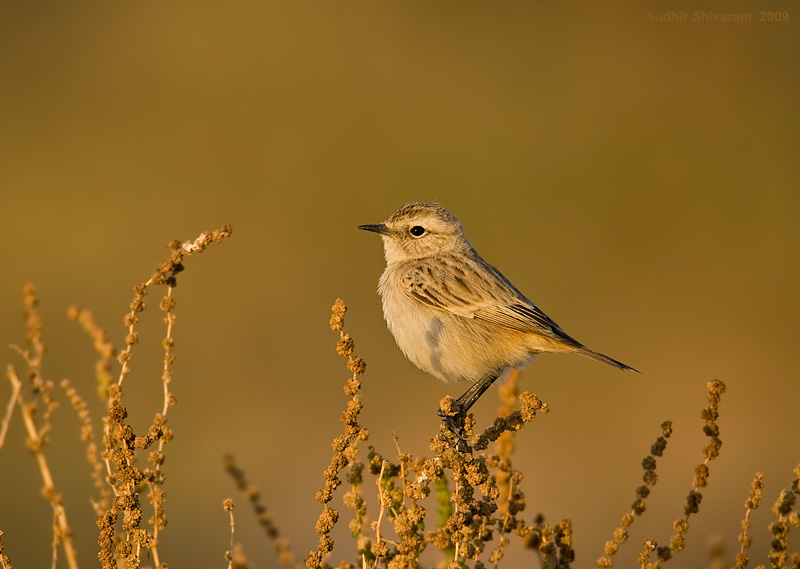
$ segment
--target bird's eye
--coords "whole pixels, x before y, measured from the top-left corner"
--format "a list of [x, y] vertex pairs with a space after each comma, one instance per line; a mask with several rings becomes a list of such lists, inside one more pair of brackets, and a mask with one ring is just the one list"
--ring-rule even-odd
[[415, 237], [419, 237], [421, 236], [425, 233], [425, 229], [421, 226], [412, 226], [410, 230], [411, 235]]

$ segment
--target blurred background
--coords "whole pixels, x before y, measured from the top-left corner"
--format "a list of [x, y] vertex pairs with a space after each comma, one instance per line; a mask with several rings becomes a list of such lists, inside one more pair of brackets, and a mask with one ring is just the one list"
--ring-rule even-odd
[[[366, 364], [361, 418], [378, 450], [393, 454], [392, 431], [409, 453], [425, 453], [440, 421], [434, 412], [441, 397], [460, 394], [465, 386], [445, 386], [406, 362], [384, 325], [375, 286], [384, 266], [380, 239], [354, 227], [381, 221], [402, 203], [436, 199], [459, 217], [473, 246], [579, 341], [642, 370], [640, 377], [573, 356], [543, 355], [523, 372], [520, 383], [552, 408], [518, 435], [515, 465], [524, 471], [529, 519], [541, 511], [549, 522], [572, 518], [578, 567], [592, 567], [641, 481], [641, 461], [668, 418], [676, 429], [658, 469], [660, 480], [615, 564], [632, 568], [645, 536], [666, 544], [702, 454], [706, 382], [718, 378], [728, 383], [719, 421], [723, 445], [679, 565], [707, 566], [709, 545], [721, 539], [732, 562], [751, 479], [758, 470], [765, 474], [764, 502], [754, 516], [754, 561], [765, 563], [772, 504], [800, 461], [800, 388], [796, 358], [800, 304], [799, 19], [792, 3], [789, 23], [759, 22], [760, 10], [787, 10], [787, 3], [676, 1], [654, 7], [636, 2], [298, 2], [4, 2], [0, 7], [0, 210], [4, 229], [0, 249], [0, 344], [23, 344], [22, 287], [30, 280], [39, 288], [47, 354], [44, 375], [55, 382], [67, 376], [90, 403], [98, 427], [104, 408], [96, 393], [92, 343], [65, 312], [71, 303], [91, 310], [119, 348], [132, 291], [168, 253], [166, 243], [231, 223], [233, 238], [187, 261], [177, 288], [175, 405], [168, 416], [176, 437], [166, 450], [167, 529], [161, 537], [161, 559], [178, 566], [220, 567], [229, 542], [228, 519], [220, 504], [229, 495], [238, 503], [236, 537], [258, 569], [277, 566], [276, 556], [222, 467], [223, 454], [235, 454], [301, 561], [318, 540], [313, 527], [321, 507], [314, 500], [346, 400], [341, 387], [348, 375], [328, 325], [330, 304], [341, 296], [349, 306], [345, 324]], [[19, 567], [44, 567], [50, 564], [51, 508], [40, 496], [41, 476], [25, 448], [23, 423], [15, 412], [1, 460], [0, 521], [6, 552]], [[96, 564], [96, 528], [88, 498], [92, 490], [75, 414], [63, 397], [47, 454], [68, 512], [82, 568]], [[144, 429], [161, 406], [160, 291], [153, 291], [125, 392], [134, 425]], [[692, 23], [693, 10], [751, 13], [750, 23]], [[495, 417], [496, 389], [474, 408], [479, 426]], [[647, 10], [688, 12], [687, 22], [648, 22]], [[329, 562], [352, 557], [351, 543], [343, 537]], [[507, 567], [529, 562], [533, 555], [512, 549]], [[18, 355], [6, 348], [3, 362], [22, 366]], [[3, 409], [11, 388], [3, 378], [0, 393]]]

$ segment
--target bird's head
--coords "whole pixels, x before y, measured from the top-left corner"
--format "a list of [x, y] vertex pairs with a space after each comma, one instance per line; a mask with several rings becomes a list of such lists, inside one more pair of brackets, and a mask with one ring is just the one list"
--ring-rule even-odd
[[383, 223], [358, 226], [358, 229], [374, 232], [382, 236], [387, 264], [428, 257], [447, 252], [462, 250], [470, 247], [464, 236], [461, 224], [451, 213], [436, 203], [425, 203], [413, 202], [403, 206], [393, 213]]

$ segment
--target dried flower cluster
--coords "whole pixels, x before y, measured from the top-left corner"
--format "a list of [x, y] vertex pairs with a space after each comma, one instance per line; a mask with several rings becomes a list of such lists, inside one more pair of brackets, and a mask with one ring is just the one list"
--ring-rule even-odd
[[92, 418], [89, 413], [88, 406], [85, 401], [67, 379], [63, 379], [61, 385], [75, 410], [81, 423], [80, 438], [86, 445], [86, 457], [92, 469], [92, 477], [94, 486], [98, 493], [98, 498], [90, 500], [97, 516], [99, 516], [110, 508], [111, 491], [104, 477], [105, 471], [103, 463], [100, 459], [98, 446], [95, 440]]
[[[304, 559], [308, 569], [328, 569], [335, 543], [331, 532], [341, 516], [333, 504], [338, 488], [347, 483], [341, 499], [349, 517], [348, 526], [354, 541], [338, 565], [341, 569], [411, 569], [431, 565], [450, 569], [499, 567], [513, 541], [534, 550], [543, 569], [569, 569], [575, 558], [572, 521], [547, 524], [541, 515], [525, 518], [527, 506], [522, 472], [514, 468], [515, 433], [549, 408], [530, 392], [519, 393], [514, 374], [498, 390], [501, 403], [497, 417], [484, 431], [476, 433], [474, 416], [466, 417], [462, 439], [443, 425], [430, 444], [431, 458], [404, 453], [396, 436], [391, 456], [369, 446], [362, 457], [361, 446], [370, 434], [358, 421], [361, 408], [361, 378], [367, 366], [354, 352], [354, 340], [343, 330], [346, 307], [340, 299], [332, 307], [331, 328], [338, 333], [336, 351], [345, 358], [349, 374], [343, 388], [348, 401], [341, 418], [345, 431], [332, 441], [333, 455], [323, 474], [324, 486], [315, 496], [324, 509], [315, 523], [320, 545]], [[64, 379], [61, 384], [78, 417], [97, 496], [91, 501], [98, 515], [99, 557], [103, 569], [137, 568], [148, 555], [157, 569], [166, 569], [157, 547], [168, 518], [164, 507], [164, 447], [174, 436], [167, 424], [168, 411], [176, 401], [171, 389], [174, 362], [175, 286], [184, 258], [230, 236], [229, 226], [184, 243], [172, 242], [170, 257], [160, 264], [149, 280], [136, 286], [130, 309], [124, 320], [127, 331], [124, 348], [118, 354], [118, 378], [112, 381], [114, 347], [88, 311], [70, 308], [67, 314], [89, 333], [99, 357], [95, 367], [100, 393], [107, 401], [101, 449], [95, 439], [87, 404], [72, 383]], [[53, 566], [61, 553], [70, 569], [78, 566], [61, 494], [57, 491], [45, 452], [57, 403], [53, 383], [42, 376], [42, 359], [45, 352], [35, 287], [28, 285], [24, 294], [27, 346], [17, 349], [27, 369], [22, 375], [11, 365], [7, 371], [13, 389], [0, 428], [1, 448], [14, 411], [19, 408], [26, 429], [28, 446], [37, 462], [43, 481], [42, 493], [53, 509]], [[122, 390], [139, 336], [135, 328], [151, 286], [165, 284], [166, 291], [159, 305], [164, 314], [163, 361], [161, 376], [163, 403], [146, 429], [138, 435], [129, 421]], [[708, 384], [708, 402], [701, 415], [708, 441], [694, 475], [682, 516], [673, 523], [673, 532], [666, 547], [649, 538], [637, 559], [642, 569], [656, 569], [684, 548], [690, 517], [698, 512], [709, 475], [709, 464], [720, 452], [719, 404], [726, 385], [716, 380]], [[646, 511], [646, 500], [657, 481], [656, 460], [663, 455], [672, 431], [671, 422], [661, 424], [661, 433], [642, 462], [644, 483], [636, 489], [635, 499], [597, 561], [598, 569], [611, 568], [634, 520]], [[775, 519], [768, 527], [772, 538], [768, 562], [772, 568], [800, 569], [800, 553], [790, 554], [789, 530], [800, 526], [796, 505], [800, 475], [799, 464], [790, 487], [781, 492], [772, 509]], [[280, 563], [289, 569], [297, 567], [290, 549], [264, 505], [257, 487], [247, 482], [243, 471], [227, 456], [226, 469], [247, 498], [267, 536], [274, 541]], [[756, 474], [747, 499], [735, 569], [744, 569], [748, 564], [753, 512], [763, 498], [763, 475]], [[228, 498], [223, 505], [230, 523], [230, 547], [225, 554], [229, 569], [251, 569], [234, 537], [234, 502]], [[452, 398], [446, 396], [439, 405], [444, 416], [455, 412]], [[140, 496], [146, 487], [151, 515], [147, 520]], [[12, 568], [0, 542], [0, 569]], [[145, 450], [149, 465], [137, 465]], [[723, 555], [717, 546], [714, 555], [717, 560]]]
[[750, 517], [752, 513], [758, 506], [762, 497], [763, 483], [763, 475], [757, 472], [751, 484], [751, 490], [745, 503], [745, 515], [742, 521], [742, 531], [737, 538], [740, 543], [740, 550], [736, 557], [736, 562], [735, 569], [743, 569], [747, 566], [749, 559], [747, 552], [752, 543], [752, 538], [748, 532], [751, 526]]
[[[669, 540], [669, 544], [665, 546], [658, 546], [655, 540], [650, 539], [646, 540], [644, 548], [637, 559], [644, 569], [656, 569], [664, 562], [672, 558], [673, 554], [682, 551], [685, 547], [685, 536], [689, 529], [689, 519], [691, 515], [699, 512], [699, 505], [702, 499], [701, 489], [707, 486], [709, 472], [708, 463], [717, 457], [722, 443], [719, 437], [719, 427], [716, 422], [719, 415], [719, 403], [726, 387], [722, 381], [716, 380], [707, 384], [708, 391], [707, 406], [701, 411], [701, 417], [704, 421], [703, 432], [709, 438], [709, 442], [703, 450], [704, 461], [696, 467], [691, 490], [687, 496], [684, 508], [684, 516], [675, 520], [673, 524], [673, 533]], [[655, 551], [656, 559], [652, 560], [650, 555]]]
[[345, 433], [332, 441], [334, 453], [328, 466], [324, 471], [325, 487], [316, 493], [316, 499], [324, 506], [316, 524], [316, 530], [320, 535], [318, 549], [309, 553], [305, 561], [309, 569], [321, 568], [324, 556], [332, 551], [334, 543], [329, 534], [340, 517], [338, 511], [329, 505], [333, 497], [334, 492], [342, 482], [338, 475], [344, 468], [357, 461], [358, 451], [357, 446], [359, 442], [367, 440], [369, 435], [367, 430], [358, 423], [357, 419], [363, 405], [359, 394], [361, 385], [358, 377], [364, 373], [366, 366], [362, 359], [353, 355], [354, 343], [349, 335], [343, 332], [344, 318], [346, 308], [342, 299], [337, 299], [332, 308], [330, 323], [331, 329], [339, 332], [339, 339], [337, 343], [337, 353], [347, 358], [347, 368], [352, 374], [345, 382], [344, 390], [349, 399], [341, 420], [345, 427]]
[[261, 494], [257, 486], [247, 481], [244, 471], [237, 466], [233, 456], [227, 455], [224, 460], [225, 469], [234, 481], [238, 490], [242, 492], [250, 503], [257, 520], [267, 536], [274, 542], [279, 561], [284, 566], [291, 569], [297, 568], [288, 540], [280, 536], [280, 533], [266, 507], [261, 500]]
[[649, 455], [642, 460], [642, 466], [644, 470], [643, 478], [644, 484], [636, 489], [636, 498], [629, 511], [621, 517], [620, 524], [614, 531], [612, 540], [606, 542], [604, 548], [604, 555], [596, 561], [598, 569], [610, 569], [613, 565], [612, 556], [618, 551], [620, 546], [628, 539], [628, 531], [635, 518], [642, 515], [646, 509], [645, 501], [658, 479], [656, 472], [656, 457], [662, 457], [666, 448], [668, 439], [672, 433], [672, 424], [669, 420], [661, 424], [662, 433], [651, 446]]
[[[769, 558], [772, 567], [782, 569], [786, 564], [788, 557], [788, 534], [791, 527], [800, 528], [800, 513], [793, 511], [797, 497], [800, 492], [800, 464], [794, 468], [794, 479], [790, 488], [782, 490], [771, 511], [779, 518], [770, 524], [768, 528], [772, 536], [771, 547]], [[794, 569], [800, 565], [800, 553], [794, 553], [792, 557], [791, 565]]]
[[84, 330], [90, 337], [93, 341], [94, 347], [99, 356], [99, 358], [95, 365], [98, 384], [98, 391], [102, 399], [108, 400], [108, 390], [113, 380], [112, 371], [116, 351], [107, 336], [106, 331], [96, 323], [91, 312], [85, 309], [82, 310], [75, 306], [70, 306], [67, 311], [67, 316], [81, 325]]
[[[200, 252], [213, 242], [219, 242], [231, 234], [230, 226], [202, 234], [197, 239], [184, 243], [173, 242], [170, 257], [160, 264], [148, 281], [135, 287], [135, 296], [124, 322], [128, 329], [125, 349], [119, 354], [120, 374], [116, 383], [111, 380], [114, 349], [103, 330], [94, 321], [90, 312], [71, 307], [67, 317], [77, 321], [92, 338], [99, 357], [96, 367], [100, 395], [107, 400], [108, 411], [104, 420], [103, 451], [99, 452], [87, 404], [70, 381], [64, 379], [61, 384], [80, 421], [81, 438], [86, 444], [86, 451], [98, 496], [92, 500], [98, 520], [100, 550], [98, 556], [104, 568], [139, 567], [143, 548], [148, 548], [157, 568], [167, 567], [159, 559], [157, 546], [159, 533], [166, 526], [166, 515], [163, 509], [163, 447], [173, 436], [166, 424], [167, 409], [175, 402], [170, 389], [172, 367], [175, 361], [172, 332], [175, 321], [173, 291], [176, 275], [183, 267], [181, 263], [187, 255]], [[44, 451], [51, 429], [51, 416], [57, 406], [53, 391], [54, 383], [43, 378], [41, 371], [45, 347], [42, 337], [42, 323], [36, 309], [38, 302], [35, 286], [27, 285], [23, 291], [28, 344], [26, 348], [16, 348], [25, 361], [32, 399], [26, 396], [15, 368], [9, 365], [8, 375], [13, 387], [13, 394], [0, 429], [0, 447], [14, 408], [19, 406], [28, 434], [28, 446], [36, 458], [44, 483], [42, 492], [53, 508], [53, 563], [55, 567], [60, 547], [70, 568], [77, 569], [77, 559], [72, 543], [72, 532], [68, 524], [61, 494], [56, 489]], [[159, 306], [165, 314], [166, 333], [162, 343], [164, 351], [162, 377], [164, 404], [144, 434], [138, 436], [127, 420], [128, 412], [122, 400], [124, 378], [129, 373], [133, 346], [137, 343], [138, 335], [134, 328], [140, 312], [145, 308], [144, 297], [149, 287], [156, 284], [167, 284], [167, 291]], [[140, 503], [140, 483], [147, 484], [152, 513], [149, 531], [142, 526], [143, 512]], [[136, 465], [136, 451], [149, 449], [150, 467], [141, 468]], [[2, 556], [3, 568], [11, 567], [7, 557]]]
[[[482, 565], [478, 558], [496, 536], [500, 536], [489, 561], [496, 565], [503, 556], [502, 548], [514, 534], [524, 538], [538, 531], [540, 535], [538, 542], [544, 551], [554, 547], [563, 557], [571, 559], [570, 537], [571, 525], [566, 522], [559, 533], [548, 527], [544, 532], [527, 524], [518, 516], [525, 509], [525, 499], [520, 487], [522, 474], [512, 467], [510, 457], [513, 444], [508, 437], [497, 446], [498, 454], [476, 454], [505, 434], [509, 436], [535, 417], [537, 412], [547, 412], [547, 406], [528, 392], [516, 397], [513, 386], [506, 392], [505, 411], [485, 432], [473, 437], [466, 449], [462, 448], [459, 441], [444, 425], [431, 443], [433, 458], [414, 457], [402, 451], [396, 438], [397, 458], [393, 461], [370, 446], [366, 464], [358, 460], [358, 443], [367, 439], [367, 431], [355, 421], [361, 408], [358, 377], [365, 369], [364, 361], [352, 355], [354, 345], [351, 337], [343, 332], [345, 305], [338, 299], [332, 308], [331, 327], [340, 334], [336, 352], [348, 358], [348, 369], [353, 375], [345, 383], [345, 393], [351, 397], [342, 419], [346, 434], [333, 440], [334, 456], [325, 473], [325, 487], [316, 497], [325, 507], [316, 527], [321, 536], [319, 550], [310, 553], [306, 560], [307, 567], [322, 567], [324, 556], [334, 548], [330, 533], [340, 514], [329, 505], [335, 491], [342, 482], [338, 475], [344, 471], [349, 487], [343, 497], [344, 505], [353, 512], [348, 526], [357, 542], [358, 560], [341, 562], [340, 567], [375, 567], [383, 563], [390, 569], [419, 567], [421, 553], [431, 544], [451, 557], [450, 566], [459, 567], [469, 559]], [[378, 490], [378, 518], [367, 526], [367, 501], [363, 493], [364, 471], [375, 477]], [[435, 487], [441, 518], [437, 529], [426, 531], [425, 510], [421, 504], [430, 494]], [[464, 435], [471, 438], [474, 420], [470, 415], [466, 422]], [[452, 398], [446, 397], [440, 405], [444, 412], [452, 411]], [[456, 486], [452, 493], [448, 490], [448, 478]], [[503, 493], [497, 481], [503, 479]], [[391, 522], [391, 530], [384, 525], [386, 521]]]
[[[110, 506], [98, 518], [100, 552], [98, 554], [103, 569], [117, 569], [119, 559], [128, 567], [138, 567], [141, 561], [142, 550], [148, 549], [158, 569], [163, 567], [158, 550], [159, 534], [166, 526], [167, 520], [164, 503], [166, 497], [163, 487], [165, 476], [161, 467], [164, 461], [164, 445], [172, 440], [173, 432], [167, 425], [167, 410], [176, 402], [170, 388], [172, 381], [172, 367], [175, 362], [173, 332], [175, 320], [173, 290], [176, 285], [176, 275], [183, 270], [183, 259], [188, 255], [204, 251], [209, 244], [221, 242], [231, 234], [230, 225], [211, 232], [204, 232], [194, 240], [183, 243], [176, 241], [170, 243], [171, 255], [158, 265], [149, 280], [134, 287], [134, 297], [123, 323], [129, 328], [124, 347], [118, 358], [121, 368], [118, 380], [108, 388], [108, 412], [104, 418], [103, 457], [106, 463], [107, 479], [112, 488], [114, 496]], [[159, 305], [164, 315], [166, 330], [162, 345], [164, 351], [162, 372], [163, 402], [161, 410], [156, 413], [145, 434], [139, 436], [127, 421], [128, 411], [123, 402], [123, 382], [130, 371], [133, 347], [138, 341], [138, 333], [134, 330], [140, 314], [146, 307], [145, 298], [150, 286], [164, 284], [168, 287]], [[153, 512], [148, 521], [150, 532], [142, 525], [144, 514], [141, 506], [138, 486], [143, 483], [147, 485], [147, 496]], [[150, 450], [148, 455], [149, 467], [139, 469], [135, 460], [137, 451]], [[119, 522], [125, 538], [116, 538], [116, 529]]]
[[[52, 414], [58, 406], [52, 395], [54, 385], [52, 381], [44, 379], [42, 375], [42, 362], [46, 349], [42, 337], [42, 322], [37, 311], [38, 297], [36, 289], [31, 283], [25, 286], [23, 295], [27, 328], [28, 347], [24, 349], [13, 346], [25, 361], [31, 394], [30, 402], [23, 394], [23, 386], [14, 367], [8, 365], [7, 374], [13, 386], [13, 400], [20, 409], [28, 436], [26, 442], [28, 447], [35, 457], [43, 480], [42, 494], [49, 502], [53, 511], [53, 557], [57, 557], [58, 548], [63, 546], [65, 558], [71, 569], [77, 569], [77, 559], [72, 540], [72, 534], [64, 507], [62, 494], [58, 492], [44, 450], [49, 438]], [[5, 424], [6, 426], [14, 407], [10, 405]], [[36, 417], [41, 415], [41, 420], [37, 423]]]

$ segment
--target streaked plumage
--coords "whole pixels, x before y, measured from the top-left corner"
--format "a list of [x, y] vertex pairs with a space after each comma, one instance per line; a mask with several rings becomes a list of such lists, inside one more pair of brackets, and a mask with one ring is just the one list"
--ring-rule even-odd
[[[464, 236], [460, 223], [452, 214], [437, 204], [410, 203], [404, 206], [390, 216], [383, 224], [360, 227], [383, 234], [387, 266], [380, 280], [379, 290], [387, 323], [404, 354], [419, 367], [445, 381], [476, 381], [493, 371], [524, 365], [538, 352], [574, 352], [625, 369], [633, 368], [586, 347], [570, 336], [475, 251]], [[414, 226], [425, 228], [425, 234], [415, 238], [409, 231]]]
[[576, 353], [625, 370], [633, 368], [586, 347], [570, 336], [479, 255], [465, 238], [461, 224], [452, 214], [437, 204], [414, 202], [401, 207], [380, 224], [358, 226], [382, 236], [387, 266], [380, 279], [379, 287], [385, 319], [400, 349], [416, 366], [446, 382], [469, 381], [476, 384], [456, 401], [464, 413], [496, 378], [508, 369], [522, 367], [537, 354], [547, 352]]

